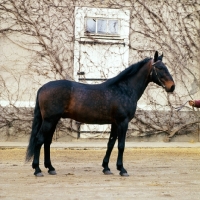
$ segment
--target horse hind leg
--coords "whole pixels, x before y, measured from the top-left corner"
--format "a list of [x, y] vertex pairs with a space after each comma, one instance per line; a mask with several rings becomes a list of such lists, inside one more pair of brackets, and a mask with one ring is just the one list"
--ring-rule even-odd
[[[45, 143], [44, 147], [45, 146], [48, 145], [48, 142], [45, 142], [49, 140], [45, 139], [49, 137], [48, 135], [51, 135], [51, 139], [53, 135], [53, 129], [54, 127], [54, 131], [56, 126], [52, 121], [46, 120], [44, 120], [42, 123], [40, 130], [37, 135], [36, 138], [36, 145], [34, 153], [34, 157], [33, 161], [32, 166], [35, 170], [34, 175], [38, 177], [43, 176], [42, 172], [39, 166], [39, 162], [41, 146]], [[47, 154], [47, 162], [46, 166], [50, 168], [51, 162], [49, 161], [48, 163], [48, 152]], [[55, 170], [52, 166], [51, 170]], [[50, 151], [49, 149], [49, 153], [50, 155]], [[49, 147], [50, 149], [50, 144]]]
[[44, 160], [44, 164], [45, 168], [48, 168], [48, 173], [51, 175], [55, 175], [57, 174], [55, 168], [52, 166], [50, 156], [50, 148], [51, 142], [45, 142], [44, 145], [44, 156], [45, 156]]
[[46, 135], [44, 142], [44, 164], [45, 168], [48, 168], [48, 173], [51, 175], [56, 175], [56, 171], [54, 167], [52, 166], [50, 156], [50, 146], [52, 142], [52, 138], [57, 124], [58, 122], [58, 120], [55, 120], [53, 123], [52, 127], [48, 135]]
[[39, 177], [43, 176], [42, 172], [39, 166], [40, 153], [41, 147], [43, 144], [44, 140], [42, 132], [42, 128], [41, 126], [40, 130], [37, 135], [36, 139], [36, 143], [34, 151], [34, 156], [32, 164], [32, 168], [35, 169], [34, 175], [38, 177]]
[[117, 137], [116, 126], [113, 124], [112, 123], [111, 130], [111, 131], [109, 139], [107, 146], [107, 149], [106, 154], [103, 160], [102, 166], [104, 169], [103, 168], [103, 172], [105, 175], [109, 175], [113, 173], [111, 172], [109, 167], [108, 167], [110, 156], [116, 141]]

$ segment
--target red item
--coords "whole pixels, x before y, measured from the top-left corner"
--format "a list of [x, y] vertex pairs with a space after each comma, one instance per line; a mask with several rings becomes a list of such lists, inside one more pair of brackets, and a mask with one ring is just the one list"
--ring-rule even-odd
[[200, 100], [194, 100], [194, 107], [200, 108]]

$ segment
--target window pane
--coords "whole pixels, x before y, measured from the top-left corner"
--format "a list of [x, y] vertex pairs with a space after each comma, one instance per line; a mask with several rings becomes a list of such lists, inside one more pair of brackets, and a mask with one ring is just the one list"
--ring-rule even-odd
[[96, 33], [96, 19], [88, 18], [86, 22], [86, 33]]
[[99, 19], [98, 18], [97, 25], [97, 33], [103, 34], [104, 32], [104, 34], [107, 33], [107, 20]]
[[109, 19], [108, 24], [109, 33], [114, 34], [118, 34], [118, 20], [110, 20]]

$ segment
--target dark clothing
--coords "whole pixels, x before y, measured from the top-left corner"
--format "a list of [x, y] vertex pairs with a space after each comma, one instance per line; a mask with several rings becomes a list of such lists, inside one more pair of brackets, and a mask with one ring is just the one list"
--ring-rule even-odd
[[200, 100], [194, 100], [194, 107], [200, 108]]

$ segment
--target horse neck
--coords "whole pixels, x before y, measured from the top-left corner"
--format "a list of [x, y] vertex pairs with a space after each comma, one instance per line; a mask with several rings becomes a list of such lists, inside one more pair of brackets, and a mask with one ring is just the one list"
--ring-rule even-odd
[[150, 81], [149, 77], [151, 70], [151, 62], [153, 61], [150, 61], [147, 63], [142, 67], [141, 68], [138, 72], [138, 73], [135, 74], [135, 76], [131, 77], [127, 80], [129, 85], [129, 87], [130, 87], [134, 90], [137, 95], [138, 99], [139, 100], [145, 90], [147, 86]]

